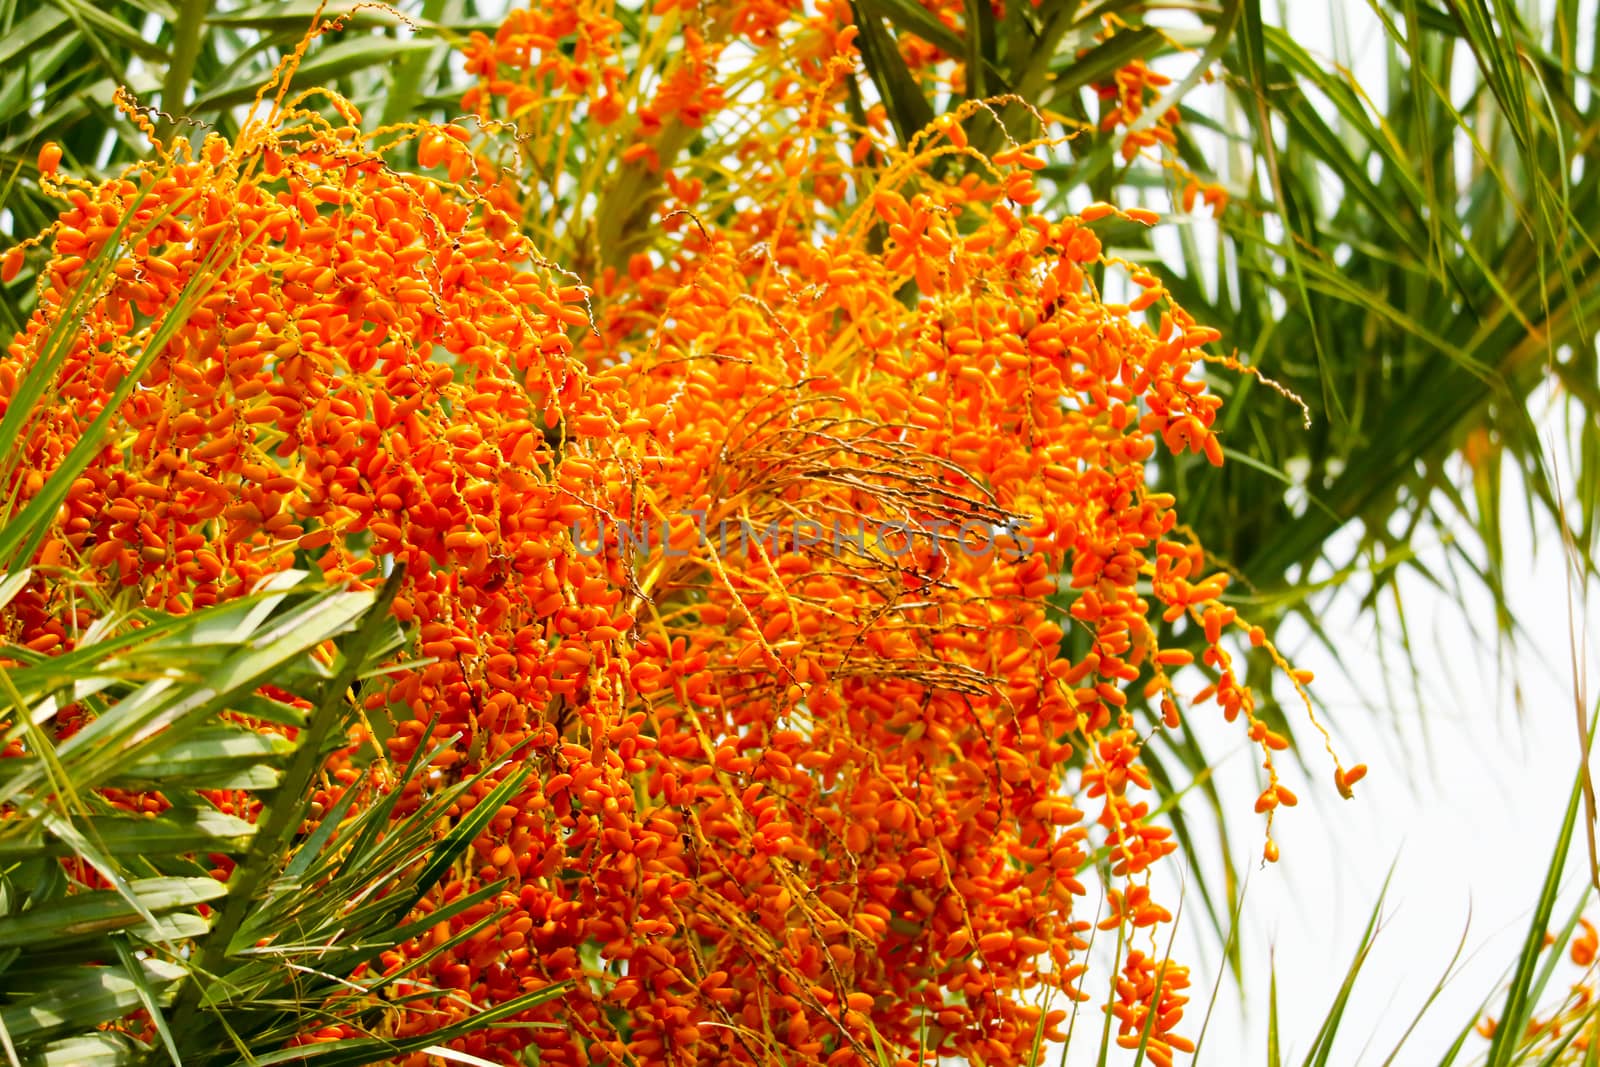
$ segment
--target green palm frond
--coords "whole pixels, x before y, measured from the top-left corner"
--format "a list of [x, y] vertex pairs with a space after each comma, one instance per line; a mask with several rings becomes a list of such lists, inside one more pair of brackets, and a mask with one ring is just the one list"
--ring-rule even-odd
[[[0, 771], [0, 937], [0, 1027], [12, 1061], [77, 1064], [91, 1043], [105, 1062], [134, 1063], [153, 1039], [182, 1064], [233, 1063], [242, 1052], [262, 1063], [306, 1059], [311, 1050], [286, 1045], [316, 1016], [366, 1035], [315, 1047], [318, 1062], [363, 1063], [448, 1041], [467, 1027], [489, 1025], [560, 994], [561, 986], [522, 997], [426, 1038], [400, 1038], [383, 1030], [396, 982], [427, 991], [426, 957], [399, 971], [365, 970], [383, 953], [495, 895], [491, 884], [419, 922], [406, 922], [418, 899], [453, 868], [483, 824], [521, 784], [523, 775], [498, 766], [458, 783], [424, 788], [420, 810], [391, 824], [392, 801], [426, 773], [426, 760], [415, 760], [380, 803], [353, 806], [353, 789], [305, 833], [328, 754], [346, 742], [350, 684], [392, 659], [401, 635], [385, 609], [393, 584], [381, 594], [324, 589], [289, 571], [249, 598], [179, 617], [139, 611], [57, 657], [6, 647], [4, 743], [23, 747]], [[435, 831], [446, 810], [489, 777], [499, 778], [477, 809], [441, 837]], [[263, 807], [252, 821], [221, 811], [204, 798], [211, 789], [256, 796]], [[154, 816], [123, 810], [106, 799], [110, 786], [167, 803]], [[87, 721], [59, 743], [50, 729], [70, 709]], [[450, 938], [442, 952], [497, 920], [493, 912]], [[219, 855], [235, 867], [225, 884], [210, 873]], [[144, 1011], [154, 1031], [140, 1034], [131, 1017]], [[263, 720], [293, 730], [263, 734]], [[317, 654], [331, 644], [338, 651], [328, 663]]]

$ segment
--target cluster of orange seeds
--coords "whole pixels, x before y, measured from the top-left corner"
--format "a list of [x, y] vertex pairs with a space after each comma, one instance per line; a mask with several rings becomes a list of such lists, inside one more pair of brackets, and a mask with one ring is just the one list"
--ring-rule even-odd
[[[1590, 1059], [1590, 1051], [1596, 1040], [1595, 1014], [1597, 998], [1600, 994], [1600, 931], [1587, 918], [1579, 918], [1580, 932], [1568, 942], [1567, 953], [1570, 963], [1582, 971], [1558, 1002], [1548, 1006], [1546, 1010], [1529, 1018], [1519, 1049], [1552, 1063], [1576, 1063]], [[1499, 1023], [1493, 1016], [1485, 1015], [1476, 1026], [1477, 1033], [1486, 1040], [1495, 1038]], [[1555, 939], [1547, 932], [1544, 946], [1547, 950]]]
[[[1091, 999], [1085, 897], [1098, 858], [1111, 876], [1109, 919], [1135, 943], [1108, 1000], [1124, 1041], [1163, 1065], [1180, 1051], [1186, 970], [1161, 958], [1155, 931], [1172, 918], [1149, 891], [1150, 867], [1177, 846], [1153, 815], [1142, 739], [1181, 720], [1171, 674], [1195, 656], [1157, 643], [1161, 621], [1195, 627], [1212, 698], [1260, 744], [1269, 780], [1259, 810], [1295, 802], [1270, 760], [1281, 746], [1231, 667], [1226, 634], [1266, 639], [1218, 601], [1228, 582], [1178, 530], [1173, 498], [1148, 489], [1145, 466], [1160, 447], [1221, 461], [1214, 398], [1196, 371], [1217, 334], [1172, 305], [1147, 273], [1130, 305], [1103, 302], [1090, 271], [1107, 261], [1093, 223], [1110, 215], [1149, 225], [1153, 212], [1102, 205], [1060, 218], [1032, 213], [1042, 141], [981, 157], [951, 122], [903, 147], [831, 114], [856, 32], [827, 4], [798, 37], [779, 31], [785, 13], [750, 4], [686, 37], [649, 86], [623, 64], [620, 25], [586, 3], [512, 13], [498, 37], [471, 43], [478, 130], [416, 123], [366, 134], [345, 100], [278, 95], [235, 141], [171, 142], [156, 162], [99, 185], [48, 177], [66, 210], [41, 239], [37, 312], [0, 362], [0, 404], [65, 320], [75, 289], [92, 287], [46, 417], [29, 427], [12, 495], [36, 493], [148, 344], [176, 326], [39, 552], [33, 584], [0, 615], [10, 639], [40, 650], [70, 648], [85, 621], [66, 607], [126, 598], [180, 612], [241, 594], [267, 573], [300, 565], [358, 584], [405, 565], [397, 611], [426, 662], [361, 695], [369, 719], [327, 775], [324, 810], [344, 788], [388, 789], [386, 767], [440, 744], [430, 781], [442, 783], [515, 755], [536, 771], [423, 911], [504, 879], [502, 892], [383, 957], [394, 968], [490, 917], [470, 941], [430, 960], [393, 1033], [421, 1034], [469, 1009], [574, 978], [574, 990], [512, 1026], [475, 1032], [460, 1051], [506, 1063], [535, 1045], [541, 1064], [874, 1063], [880, 1042], [906, 1065], [954, 1055], [991, 1066], [1024, 1062], [1039, 1035], [1059, 1041], [1070, 1003]], [[584, 159], [602, 205], [648, 206], [648, 235], [619, 262], [590, 240], [616, 221], [555, 204], [557, 160]], [[757, 105], [705, 85], [731, 41], [749, 45], [751, 74], [783, 83]], [[755, 140], [679, 158], [704, 105]], [[960, 181], [930, 178], [932, 160], [951, 154], [975, 164]], [[599, 268], [591, 286], [548, 257], [556, 249]], [[814, 61], [800, 77], [779, 61], [798, 38]], [[403, 174], [389, 160], [409, 142], [427, 174]], [[582, 153], [569, 142], [577, 117], [595, 123]], [[1159, 723], [1134, 712], [1138, 692], [1161, 710]]]

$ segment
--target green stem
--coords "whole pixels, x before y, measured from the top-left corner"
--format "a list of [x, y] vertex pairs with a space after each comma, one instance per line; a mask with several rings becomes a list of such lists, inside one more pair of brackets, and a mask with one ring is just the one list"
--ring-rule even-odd
[[622, 166], [616, 182], [603, 199], [598, 215], [595, 244], [600, 265], [620, 267], [626, 263], [629, 255], [647, 239], [651, 212], [663, 195], [661, 175], [671, 168], [680, 152], [692, 142], [695, 131], [676, 122], [670, 122], [655, 141], [660, 168], [652, 170], [642, 159]]
[[210, 0], [183, 0], [173, 25], [174, 37], [172, 57], [161, 90], [161, 108], [166, 114], [158, 123], [158, 134], [164, 138], [170, 133], [174, 120], [184, 114], [184, 95], [190, 84], [199, 51], [202, 32], [211, 7]]
[[[395, 69], [389, 83], [389, 91], [380, 122], [384, 126], [396, 124], [414, 116], [415, 105], [420, 97], [424, 74], [432, 52], [419, 50], [407, 54]], [[444, 0], [424, 0], [420, 14], [421, 21], [426, 24], [438, 23], [444, 12]]]
[[[1061, 39], [1074, 24], [1075, 4], [1071, 4], [1058, 11], [1042, 31], [1040, 39], [1029, 49], [1027, 62], [1009, 91], [1022, 99], [1037, 100], [1051, 69], [1050, 65]], [[976, 147], [986, 154], [992, 154], [1001, 148], [1001, 140], [1005, 135], [1000, 124], [1015, 137], [1025, 122], [1031, 122], [1032, 116], [1016, 103], [1007, 103], [1002, 109], [999, 123], [992, 122], [973, 139]]]

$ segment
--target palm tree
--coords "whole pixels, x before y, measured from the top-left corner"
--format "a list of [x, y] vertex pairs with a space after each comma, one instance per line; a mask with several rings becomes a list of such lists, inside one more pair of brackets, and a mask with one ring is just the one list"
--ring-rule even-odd
[[[1214, 222], [1184, 208], [1174, 237], [1109, 224], [1104, 233], [1117, 254], [1152, 267], [1184, 306], [1238, 347], [1238, 368], [1217, 367], [1212, 388], [1228, 396], [1221, 474], [1191, 458], [1161, 463], [1155, 475], [1186, 502], [1186, 518], [1260, 622], [1298, 618], [1314, 629], [1324, 595], [1352, 596], [1371, 611], [1408, 569], [1445, 588], [1462, 573], [1493, 595], [1501, 639], [1516, 640], [1499, 528], [1509, 467], [1590, 564], [1600, 501], [1600, 395], [1596, 389], [1600, 248], [1600, 98], [1579, 43], [1600, 23], [1597, 4], [1560, 0], [1536, 9], [1502, 0], [1371, 0], [1383, 34], [1374, 74], [1361, 81], [1324, 49], [1296, 39], [1286, 11], [1264, 12], [1260, 0], [1042, 0], [1032, 3], [854, 0], [863, 63], [850, 85], [861, 113], [879, 103], [902, 140], [967, 101], [994, 101], [965, 120], [972, 142], [997, 147], [1004, 138], [1074, 138], [1110, 123], [1113, 136], [1069, 140], [1041, 176], [1048, 211], [1088, 199], [1183, 205], [1190, 184], [1220, 188], [1230, 204]], [[57, 141], [79, 173], [111, 172], [144, 155], [144, 136], [110, 107], [112, 89], [126, 84], [160, 125], [198, 123], [226, 134], [267, 71], [302, 38], [311, 4], [0, 2], [0, 155], [6, 171], [0, 226], [8, 244], [38, 231], [53, 213], [29, 180], [39, 144]], [[424, 0], [393, 13], [363, 8], [301, 65], [296, 84], [336, 86], [375, 125], [406, 116], [454, 114], [460, 95], [448, 57], [470, 31], [494, 27], [499, 6], [464, 0]], [[1173, 802], [1168, 811], [1186, 850], [1199, 851], [1217, 834], [1226, 858], [1228, 826], [1206, 773], [1215, 756], [1186, 730], [1147, 756], [1170, 800], [1181, 783], [1199, 781], [1212, 815]], [[116, 777], [109, 765], [91, 773], [63, 753], [61, 767], [6, 779], [9, 798], [70, 782], [79, 798]], [[159, 930], [155, 907], [128, 886], [163, 874], [116, 868], [103, 906]], [[1224, 941], [1239, 899], [1231, 866], [1220, 884], [1199, 883], [1204, 910]], [[1138, 86], [1143, 112], [1131, 113], [1115, 79], [1137, 62], [1174, 69], [1172, 81]], [[905, 58], [913, 39], [965, 65], [956, 89]], [[1539, 426], [1554, 412], [1568, 422], [1573, 449], [1559, 485]], [[650, 195], [634, 173], [609, 188], [618, 233]], [[0, 331], [14, 329], [30, 310], [27, 274], [0, 290]], [[61, 679], [22, 659], [37, 681], [16, 681], [19, 708], [49, 699]], [[1455, 567], [1429, 570], [1408, 547], [1423, 536], [1443, 542]], [[1305, 732], [1289, 692], [1265, 711], [1274, 730]], [[307, 698], [333, 709], [344, 689], [307, 675]], [[1251, 685], [1283, 688], [1267, 658], [1251, 662]], [[199, 902], [162, 883], [162, 907], [177, 914]], [[1125, 153], [1159, 129], [1172, 136], [1169, 150]], [[162, 669], [215, 655], [178, 643]], [[332, 594], [283, 593], [287, 603], [341, 604]], [[285, 836], [252, 864], [289, 863]], [[153, 996], [129, 971], [123, 1006]], [[149, 755], [136, 750], [114, 764], [119, 775]], [[262, 772], [294, 756], [263, 752]], [[1198, 637], [1183, 630], [1164, 636], [1175, 647]], [[179, 1013], [197, 1010], [193, 994], [178, 995]]]

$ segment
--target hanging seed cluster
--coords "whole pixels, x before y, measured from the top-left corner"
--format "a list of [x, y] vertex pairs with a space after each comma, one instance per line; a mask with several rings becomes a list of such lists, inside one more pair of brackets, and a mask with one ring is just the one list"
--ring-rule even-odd
[[[265, 102], [237, 140], [164, 143], [160, 160], [99, 185], [48, 175], [65, 210], [37, 245], [38, 310], [0, 362], [0, 403], [62, 330], [72, 333], [46, 418], [29, 426], [9, 494], [35, 494], [149, 345], [161, 350], [37, 554], [34, 582], [3, 614], [9, 638], [41, 651], [71, 647], [89, 604], [135, 601], [180, 612], [240, 595], [266, 574], [301, 565], [358, 585], [405, 566], [397, 612], [424, 661], [361, 693], [367, 719], [326, 779], [325, 808], [348, 787], [376, 797], [420, 749], [437, 784], [513, 759], [534, 772], [425, 912], [504, 879], [503, 890], [383, 957], [383, 968], [427, 958], [392, 1029], [404, 1036], [548, 984], [577, 978], [573, 992], [520, 1020], [554, 1025], [478, 1031], [459, 1050], [504, 1063], [536, 1047], [541, 1064], [875, 1064], [880, 1043], [907, 1065], [952, 1055], [991, 1065], [1024, 1063], [1038, 1036], [1059, 1040], [1072, 1001], [1102, 1001], [1123, 1044], [1164, 1065], [1192, 1046], [1181, 1033], [1188, 971], [1163, 957], [1171, 911], [1149, 892], [1149, 870], [1177, 846], [1154, 815], [1142, 741], [1210, 700], [1261, 747], [1268, 783], [1257, 810], [1295, 803], [1271, 766], [1284, 741], [1260, 721], [1225, 644], [1266, 640], [1219, 600], [1227, 586], [1145, 473], [1160, 450], [1221, 460], [1216, 399], [1195, 371], [1219, 336], [1170, 303], [1155, 276], [1108, 261], [1096, 225], [1155, 223], [1144, 208], [1039, 213], [1043, 141], [980, 153], [964, 132], [973, 104], [900, 146], [883, 133], [883, 109], [854, 122], [843, 103], [858, 31], [836, 5], [804, 18], [779, 5], [738, 5], [707, 23], [659, 3], [641, 40], [590, 4], [557, 3], [519, 12], [468, 48], [477, 123], [362, 131], [352, 106], [333, 97]], [[1129, 941], [1115, 976], [1087, 971], [1099, 860], [1112, 880], [1098, 923]], [[1171, 675], [1195, 656], [1157, 640], [1166, 625], [1193, 627], [1211, 683], [1196, 700], [1178, 696]], [[1106, 265], [1129, 276], [1131, 300], [1108, 303], [1091, 280]], [[733, 43], [750, 58], [742, 77], [718, 72]], [[608, 231], [635, 244], [624, 256], [594, 239]], [[432, 951], [488, 918], [464, 944]], [[395, 162], [413, 146], [420, 173]]]
[[[1579, 917], [1577, 921], [1580, 928], [1566, 943], [1567, 961], [1577, 972], [1552, 1003], [1527, 1015], [1525, 1027], [1518, 1041], [1519, 1046], [1555, 1058], [1567, 1050], [1588, 1054], [1595, 1047], [1595, 1035], [1589, 1023], [1600, 983], [1600, 930], [1587, 918]], [[1484, 1014], [1474, 1029], [1486, 1041], [1495, 1039], [1503, 1027], [1496, 1016]], [[1548, 951], [1556, 939], [1547, 933], [1541, 951]], [[1544, 967], [1553, 970], [1556, 961], [1548, 960]]]

